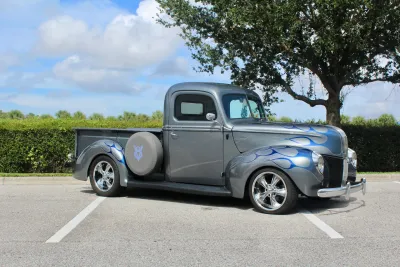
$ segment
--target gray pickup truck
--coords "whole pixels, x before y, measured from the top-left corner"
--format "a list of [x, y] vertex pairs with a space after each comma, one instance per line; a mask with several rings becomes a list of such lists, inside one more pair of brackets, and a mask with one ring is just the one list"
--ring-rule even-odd
[[85, 182], [88, 178], [94, 191], [99, 195], [109, 197], [118, 195], [123, 187], [144, 188], [239, 198], [249, 197], [255, 209], [263, 213], [274, 214], [286, 213], [294, 208], [300, 195], [318, 199], [343, 196], [348, 199], [350, 193], [361, 191], [365, 194], [367, 181], [363, 178], [356, 182], [357, 157], [355, 151], [348, 148], [348, 140], [343, 130], [332, 126], [268, 122], [260, 97], [254, 91], [227, 84], [205, 83], [181, 83], [174, 85], [167, 91], [164, 102], [163, 128], [126, 129], [94, 128], [76, 128], [75, 154], [73, 155], [74, 177]]

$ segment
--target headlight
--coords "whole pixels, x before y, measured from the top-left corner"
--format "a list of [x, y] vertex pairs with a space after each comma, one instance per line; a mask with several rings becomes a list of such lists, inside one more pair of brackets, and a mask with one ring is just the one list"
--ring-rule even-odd
[[348, 151], [348, 155], [349, 161], [354, 168], [357, 168], [357, 155], [355, 151], [349, 148]]
[[319, 154], [315, 152], [312, 153], [312, 158], [315, 165], [318, 170], [322, 175], [324, 171], [324, 161], [323, 157]]

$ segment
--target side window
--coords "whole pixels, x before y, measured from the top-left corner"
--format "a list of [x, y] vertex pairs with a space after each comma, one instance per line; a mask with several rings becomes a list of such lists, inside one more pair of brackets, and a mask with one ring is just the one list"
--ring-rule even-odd
[[255, 118], [259, 118], [261, 117], [260, 115], [259, 108], [258, 104], [254, 101], [250, 99], [249, 98], [249, 103], [251, 110], [252, 111]]
[[246, 96], [243, 94], [229, 94], [223, 96], [223, 105], [226, 113], [228, 117], [232, 119], [245, 118], [250, 118], [251, 116], [250, 108], [249, 107], [246, 100]]
[[206, 116], [207, 113], [214, 113], [217, 118], [217, 113], [215, 105], [213, 99], [210, 97], [205, 95], [189, 94], [180, 94], [176, 99], [174, 105], [174, 115], [178, 120], [185, 121], [207, 121]]

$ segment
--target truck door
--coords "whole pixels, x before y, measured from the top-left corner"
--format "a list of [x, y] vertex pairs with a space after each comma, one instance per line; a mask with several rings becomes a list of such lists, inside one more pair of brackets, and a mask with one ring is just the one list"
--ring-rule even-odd
[[215, 113], [217, 121], [222, 122], [221, 115], [215, 100], [214, 96], [207, 92], [191, 91], [177, 91], [170, 97], [169, 125], [163, 128], [168, 132], [169, 170], [167, 171], [169, 180], [176, 182], [189, 183], [208, 185], [224, 185], [224, 180], [221, 175], [223, 171], [223, 134], [221, 125], [214, 121], [210, 121], [206, 119], [206, 113]]

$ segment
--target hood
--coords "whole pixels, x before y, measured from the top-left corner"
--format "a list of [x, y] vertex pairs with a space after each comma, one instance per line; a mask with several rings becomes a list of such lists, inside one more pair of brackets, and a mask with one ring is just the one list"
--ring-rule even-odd
[[303, 147], [317, 152], [321, 154], [343, 157], [347, 154], [347, 138], [344, 132], [340, 129], [336, 127], [324, 125], [299, 124], [287, 123], [277, 123], [256, 121], [256, 122], [243, 121], [241, 122], [234, 122], [232, 130], [236, 146], [240, 152], [245, 152], [252, 149], [264, 146], [270, 146], [285, 145]]

